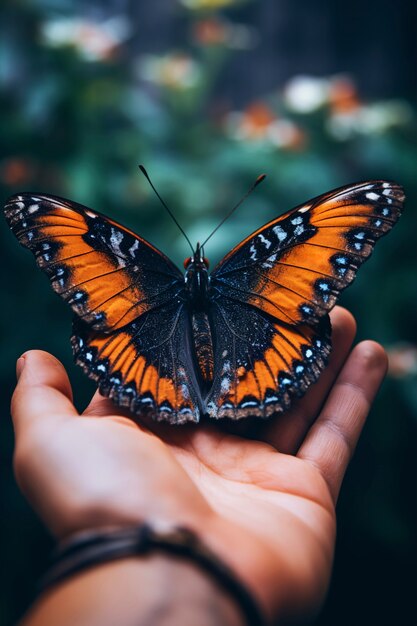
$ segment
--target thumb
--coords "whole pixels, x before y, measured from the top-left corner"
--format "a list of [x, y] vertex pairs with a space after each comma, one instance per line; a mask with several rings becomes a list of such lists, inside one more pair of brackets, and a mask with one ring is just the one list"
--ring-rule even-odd
[[18, 382], [12, 398], [11, 410], [16, 439], [33, 426], [47, 426], [51, 421], [55, 424], [57, 420], [73, 416], [78, 414], [72, 402], [72, 391], [68, 376], [62, 364], [49, 353], [38, 350], [33, 350], [25, 353], [19, 358], [16, 367]]

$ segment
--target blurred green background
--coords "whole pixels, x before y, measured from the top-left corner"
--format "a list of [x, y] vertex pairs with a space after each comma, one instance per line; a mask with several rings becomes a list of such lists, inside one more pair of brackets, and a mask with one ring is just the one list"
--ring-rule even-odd
[[[393, 233], [379, 244], [372, 258], [340, 301], [358, 317], [358, 339], [371, 337], [383, 343], [390, 355], [390, 372], [366, 426], [338, 505], [339, 527], [334, 575], [327, 602], [316, 623], [320, 626], [415, 624], [415, 562], [417, 366], [416, 312], [417, 186], [415, 79], [413, 44], [415, 11], [413, 2], [351, 2], [339, 13], [339, 3], [275, 0], [156, 0], [152, 3], [51, 0], [3, 1], [0, 6], [0, 186], [3, 200], [16, 191], [41, 191], [70, 198], [108, 214], [140, 233], [179, 263], [189, 254], [186, 244], [136, 168], [144, 162], [157, 187], [194, 242], [203, 240], [261, 172], [269, 174], [267, 180], [211, 240], [206, 252], [214, 263], [245, 235], [288, 208], [339, 185], [372, 178], [394, 179], [404, 185], [407, 196], [406, 211]], [[94, 388], [73, 364], [69, 342], [71, 314], [3, 223], [0, 228], [2, 280], [1, 335], [1, 501], [1, 554], [0, 624], [11, 625], [27, 607], [52, 542], [19, 493], [11, 472], [13, 439], [8, 402], [15, 382], [14, 360], [29, 347], [53, 352], [67, 366], [81, 408]]]

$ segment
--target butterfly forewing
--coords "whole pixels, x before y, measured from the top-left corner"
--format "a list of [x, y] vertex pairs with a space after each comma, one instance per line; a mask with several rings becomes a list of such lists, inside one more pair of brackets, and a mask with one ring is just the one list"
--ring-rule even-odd
[[235, 299], [252, 305], [286, 324], [314, 323], [333, 307], [339, 294], [354, 278], [358, 268], [371, 253], [377, 239], [389, 231], [399, 217], [404, 196], [401, 188], [394, 183], [375, 181], [341, 188], [317, 198], [287, 213], [255, 232], [226, 256], [213, 272], [211, 279], [213, 288], [228, 294]]
[[55, 291], [71, 306], [74, 312], [94, 329], [109, 331], [118, 329], [133, 321], [139, 315], [173, 299], [182, 285], [182, 274], [171, 261], [147, 242], [127, 229], [96, 212], [64, 199], [41, 195], [21, 194], [11, 198], [6, 206], [5, 214], [9, 225], [21, 244], [32, 251], [40, 268], [47, 274]]

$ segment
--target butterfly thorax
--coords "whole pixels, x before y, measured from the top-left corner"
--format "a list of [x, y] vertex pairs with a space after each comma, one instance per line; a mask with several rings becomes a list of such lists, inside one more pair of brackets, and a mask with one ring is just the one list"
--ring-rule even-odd
[[184, 279], [185, 283], [185, 289], [188, 307], [193, 311], [202, 311], [206, 310], [209, 299], [209, 286], [210, 282], [208, 270], [208, 260], [201, 256], [201, 250], [198, 243], [197, 247], [192, 257], [185, 260], [184, 265], [186, 270]]
[[201, 385], [203, 389], [208, 390], [213, 380], [214, 359], [212, 337], [208, 314], [210, 295], [209, 289], [210, 285], [210, 280], [208, 270], [208, 261], [201, 254], [201, 250], [198, 243], [194, 254], [183, 263], [186, 270], [184, 280], [187, 305], [190, 316], [194, 350], [194, 354]]

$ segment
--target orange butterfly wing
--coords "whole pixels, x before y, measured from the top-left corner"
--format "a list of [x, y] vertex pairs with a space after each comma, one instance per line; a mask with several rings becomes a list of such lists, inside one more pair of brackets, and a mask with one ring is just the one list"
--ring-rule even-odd
[[319, 197], [279, 217], [255, 232], [230, 252], [212, 273], [212, 287], [222, 285], [229, 295], [235, 299], [255, 306], [283, 323], [292, 324], [316, 321], [333, 307], [340, 292], [352, 282], [360, 265], [370, 256], [376, 240], [389, 231], [400, 215], [404, 195], [401, 186], [384, 181], [372, 181], [338, 189]]
[[88, 375], [96, 381], [102, 394], [113, 399], [117, 405], [128, 408], [134, 413], [143, 415], [149, 414], [156, 419], [178, 424], [193, 421], [198, 422], [202, 413], [202, 402], [194, 370], [194, 366], [187, 347], [190, 341], [190, 332], [189, 321], [184, 306], [174, 301], [161, 308], [149, 311], [118, 331], [108, 334], [91, 331], [88, 325], [75, 319], [71, 341], [76, 363], [80, 365]]
[[112, 220], [81, 205], [59, 198], [36, 194], [20, 194], [10, 199], [5, 210], [6, 219], [21, 244], [32, 251], [39, 266], [48, 276], [54, 289], [72, 308], [75, 314], [72, 344], [76, 362], [81, 365], [89, 377], [97, 381], [103, 394], [112, 398], [120, 406], [128, 407], [135, 413], [151, 413], [159, 419], [166, 419], [174, 423], [199, 420], [201, 412], [201, 399], [190, 356], [185, 346], [191, 344], [189, 323], [180, 297], [183, 286], [183, 275], [169, 259], [146, 241]]
[[212, 314], [215, 337], [215, 375], [212, 387], [206, 400], [206, 409], [209, 417], [239, 419], [251, 416], [266, 418], [281, 412], [289, 408], [293, 397], [303, 395], [309, 386], [316, 381], [327, 362], [331, 347], [329, 318], [326, 314], [315, 327], [307, 325], [287, 326], [277, 323], [273, 319], [251, 306], [225, 298], [215, 304]]
[[123, 327], [145, 312], [174, 298], [181, 285], [182, 274], [170, 260], [150, 244], [127, 229], [96, 212], [73, 202], [51, 196], [27, 194], [21, 194], [11, 198], [6, 206], [5, 213], [9, 225], [21, 244], [32, 251], [40, 268], [48, 275], [53, 288], [91, 328], [107, 332]]
[[208, 414], [217, 418], [226, 416], [236, 419], [250, 415], [267, 416], [289, 408], [291, 397], [302, 395], [324, 367], [331, 347], [328, 314], [341, 291], [352, 282], [360, 265], [369, 257], [377, 239], [388, 232], [400, 216], [404, 195], [400, 185], [384, 181], [369, 181], [330, 192], [275, 219], [248, 237], [223, 259], [211, 274], [211, 284], [216, 296], [212, 315], [215, 351], [215, 379], [207, 400]]

